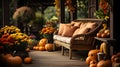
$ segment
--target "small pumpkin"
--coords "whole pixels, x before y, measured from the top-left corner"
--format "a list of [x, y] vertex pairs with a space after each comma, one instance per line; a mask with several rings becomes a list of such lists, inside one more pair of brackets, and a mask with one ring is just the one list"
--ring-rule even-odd
[[113, 55], [112, 54], [111, 61], [116, 63], [120, 63], [120, 56], [117, 54]]
[[54, 45], [50, 43], [48, 43], [45, 45], [45, 49], [48, 51], [50, 51], [54, 50]]
[[89, 67], [97, 67], [97, 61], [96, 60], [92, 60], [91, 62], [90, 60], [90, 64]]
[[30, 52], [30, 48], [27, 47], [25, 51]]
[[90, 66], [88, 67], [97, 67], [97, 64], [90, 64]]
[[45, 47], [44, 46], [40, 46], [38, 49], [38, 50], [43, 51], [45, 51]]
[[33, 49], [35, 50], [39, 50], [39, 47], [38, 46], [34, 46]]
[[31, 57], [27, 57], [25, 58], [24, 59], [24, 63], [28, 64], [32, 63], [32, 58]]
[[113, 63], [113, 67], [120, 67], [120, 63]]
[[120, 56], [120, 52], [118, 52], [117, 55]]
[[103, 34], [99, 32], [95, 35], [100, 38], [101, 38], [101, 34]]
[[92, 56], [97, 57], [97, 53], [101, 52], [100, 51], [98, 48], [98, 46], [96, 46], [96, 49], [91, 50], [88, 52], [88, 56]]
[[88, 56], [92, 56], [97, 57], [97, 53], [99, 53], [101, 51], [96, 49], [94, 50], [90, 50], [88, 54]]
[[104, 38], [108, 37], [108, 34], [107, 33], [103, 33], [102, 32], [101, 37]]
[[90, 62], [97, 59], [96, 57], [92, 56], [88, 56], [86, 59], [86, 64], [90, 65]]
[[41, 46], [45, 46], [46, 42], [47, 44], [47, 39], [46, 38], [42, 38], [39, 42], [39, 44], [37, 45]]
[[33, 46], [33, 50], [37, 49], [36, 48], [36, 46]]
[[91, 62], [90, 60], [90, 64], [97, 64], [97, 61], [96, 60], [92, 60]]

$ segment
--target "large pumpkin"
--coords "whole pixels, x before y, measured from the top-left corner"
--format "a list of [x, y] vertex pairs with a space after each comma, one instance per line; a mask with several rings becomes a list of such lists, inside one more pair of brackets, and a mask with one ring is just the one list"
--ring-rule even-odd
[[112, 67], [112, 62], [109, 60], [102, 60], [98, 62], [97, 67]]
[[6, 64], [7, 59], [11, 56], [13, 55], [10, 54], [1, 54], [1, 59], [2, 63], [5, 63]]
[[9, 58], [8, 56], [7, 62], [7, 66], [10, 67], [21, 67], [22, 63], [22, 61], [21, 57], [17, 56], [10, 56]]
[[54, 50], [54, 45], [49, 43], [48, 42], [45, 46], [45, 48], [47, 51], [51, 51]]

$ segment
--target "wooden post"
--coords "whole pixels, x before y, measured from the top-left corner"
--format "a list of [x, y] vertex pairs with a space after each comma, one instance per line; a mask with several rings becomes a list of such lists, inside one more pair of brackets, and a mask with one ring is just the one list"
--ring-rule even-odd
[[59, 0], [60, 2], [60, 13], [59, 22], [61, 23], [65, 23], [65, 4], [64, 6], [65, 0]]
[[2, 21], [3, 24], [2, 25], [4, 26], [9, 24], [9, 0], [2, 0], [2, 4], [3, 14], [3, 23]]
[[73, 13], [72, 11], [71, 15], [70, 13], [71, 17], [70, 15], [71, 19], [70, 21], [77, 19], [77, 0], [72, 0], [72, 5], [75, 9]]

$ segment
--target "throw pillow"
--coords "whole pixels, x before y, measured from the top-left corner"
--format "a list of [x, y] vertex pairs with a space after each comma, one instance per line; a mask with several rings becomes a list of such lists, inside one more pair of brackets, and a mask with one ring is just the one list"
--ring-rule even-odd
[[81, 29], [86, 27], [87, 23], [88, 22], [82, 22], [80, 26]]
[[61, 23], [59, 24], [58, 35], [62, 35], [64, 29], [64, 25], [72, 25], [68, 23], [69, 24]]
[[75, 26], [80, 26], [81, 24], [81, 22], [76, 22], [72, 21], [71, 24], [73, 24]]
[[88, 22], [86, 26], [87, 28], [94, 29], [97, 25], [97, 24], [92, 22]]
[[78, 28], [78, 26], [66, 25], [65, 24], [64, 29], [62, 35], [62, 36], [71, 37], [76, 29]]
[[79, 28], [78, 29], [77, 28], [73, 34], [73, 36], [77, 35], [78, 34], [84, 34], [90, 31], [90, 28], [81, 28], [83, 29]]

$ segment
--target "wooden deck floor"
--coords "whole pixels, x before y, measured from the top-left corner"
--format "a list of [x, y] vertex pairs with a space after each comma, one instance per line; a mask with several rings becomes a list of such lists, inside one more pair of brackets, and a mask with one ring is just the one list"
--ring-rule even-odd
[[75, 53], [74, 51], [73, 58], [71, 61], [68, 56], [68, 54], [67, 50], [64, 56], [62, 56], [60, 51], [50, 51], [52, 52], [46, 51], [30, 51], [29, 54], [29, 56], [31, 56], [33, 60], [32, 63], [33, 64], [24, 64], [23, 62], [22, 67], [88, 67], [88, 66], [85, 62], [85, 56], [83, 56], [79, 54], [77, 52]]

